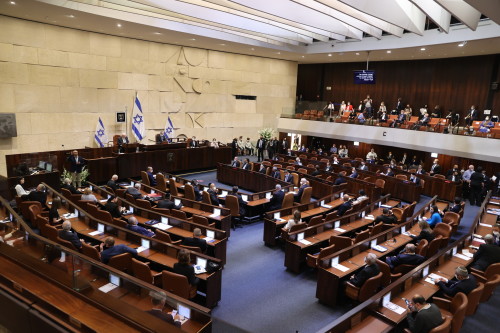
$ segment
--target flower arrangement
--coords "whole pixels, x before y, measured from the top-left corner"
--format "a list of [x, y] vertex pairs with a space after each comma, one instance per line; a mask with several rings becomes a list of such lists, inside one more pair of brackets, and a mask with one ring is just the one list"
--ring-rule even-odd
[[[82, 186], [86, 185], [87, 180], [90, 174], [87, 168], [85, 166], [82, 171], [80, 175]], [[67, 178], [72, 179], [72, 173], [64, 168], [62, 173], [61, 174], [61, 179], [60, 177], [61, 183], [62, 184], [63, 184], [65, 179]]]
[[273, 137], [274, 131], [274, 129], [270, 128], [265, 128], [258, 131], [259, 135], [263, 137], [264, 139], [269, 140]]

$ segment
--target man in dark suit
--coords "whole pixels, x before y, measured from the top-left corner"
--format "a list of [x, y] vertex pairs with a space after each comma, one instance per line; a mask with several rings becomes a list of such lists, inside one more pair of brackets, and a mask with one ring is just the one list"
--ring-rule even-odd
[[141, 192], [141, 185], [140, 183], [136, 183], [133, 187], [131, 186], [126, 189], [126, 193], [130, 194], [134, 199], [143, 199], [144, 197]]
[[116, 182], [118, 179], [118, 175], [114, 174], [111, 179], [108, 181], [106, 185], [115, 191], [119, 188], [117, 183]]
[[138, 221], [136, 217], [132, 216], [128, 219], [128, 223], [127, 228], [132, 231], [148, 237], [152, 237], [155, 236], [155, 233], [143, 227], [138, 225]]
[[156, 207], [157, 208], [171, 209], [175, 209], [180, 210], [182, 207], [182, 203], [178, 204], [180, 205], [175, 205], [175, 202], [170, 200], [170, 193], [165, 193], [165, 195], [163, 199], [158, 201]]
[[238, 186], [233, 186], [232, 191], [230, 195], [231, 195], [235, 196], [238, 200], [239, 206], [239, 212], [240, 216], [244, 217], [246, 210], [245, 212], [245, 207], [247, 203], [247, 202], [243, 200], [242, 196], [238, 193], [239, 189]]
[[73, 150], [72, 155], [71, 155], [67, 158], [70, 163], [70, 171], [72, 176], [72, 180], [73, 186], [78, 187], [76, 186], [81, 187], [81, 173], [83, 168], [86, 163], [86, 160], [78, 155], [78, 151], [77, 150]]
[[64, 240], [71, 242], [77, 249], [81, 249], [82, 245], [83, 239], [79, 239], [77, 233], [72, 231], [71, 228], [71, 222], [69, 221], [64, 221], [62, 224], [62, 230], [59, 231], [59, 237]]
[[193, 237], [186, 237], [182, 242], [183, 245], [190, 246], [198, 247], [201, 249], [202, 253], [206, 253], [207, 245], [206, 240], [202, 239], [201, 240], [202, 232], [201, 234], [201, 229], [197, 228], [196, 227], [193, 231]]
[[409, 181], [415, 183], [417, 186], [420, 185], [420, 180], [418, 177], [417, 178], [415, 173], [411, 173]]
[[282, 154], [286, 154], [289, 146], [288, 142], [286, 137], [285, 136], [281, 142], [281, 150]]
[[396, 256], [386, 257], [386, 261], [392, 270], [393, 269], [398, 266], [403, 264], [410, 265], [414, 265], [416, 266], [420, 264], [425, 261], [425, 257], [422, 256], [415, 253], [417, 247], [413, 244], [407, 244], [404, 250]]
[[262, 137], [264, 136], [260, 136], [259, 140], [257, 142], [256, 147], [258, 151], [258, 162], [259, 162], [264, 159], [263, 153], [266, 146], [266, 140]]
[[248, 158], [246, 158], [245, 157], [244, 162], [242, 166], [242, 169], [250, 171], [251, 167], [251, 166], [250, 162]]
[[428, 126], [428, 124], [430, 121], [430, 117], [428, 113], [425, 113], [423, 117], [418, 121], [415, 124], [413, 128], [414, 130], [418, 130], [421, 126]]
[[166, 294], [159, 292], [152, 291], [149, 295], [153, 298], [151, 300], [153, 307], [152, 309], [146, 312], [164, 321], [174, 325], [179, 328], [181, 327], [180, 315], [178, 313], [174, 316], [170, 313], [163, 312], [164, 307], [166, 302]]
[[453, 182], [460, 182], [462, 179], [461, 175], [459, 171], [454, 171], [453, 174], [450, 175], [446, 178], [449, 180]]
[[462, 266], [458, 266], [455, 272], [455, 277], [450, 280], [446, 282], [443, 278], [436, 281], [436, 285], [441, 289], [435, 296], [442, 297], [443, 294], [453, 298], [459, 291], [467, 295], [471, 291], [476, 288], [477, 284], [476, 279], [473, 274], [469, 274], [466, 268]]
[[476, 171], [471, 174], [470, 179], [470, 204], [480, 206], [481, 204], [481, 193], [483, 189], [485, 184], [484, 179], [482, 172], [482, 167], [478, 167]]
[[101, 255], [101, 261], [107, 265], [109, 261], [112, 257], [125, 253], [130, 253], [133, 257], [137, 257], [137, 251], [134, 249], [122, 244], [115, 245], [115, 239], [112, 237], [107, 237], [104, 242], [100, 243]]
[[278, 171], [277, 167], [273, 167], [270, 176], [271, 174], [271, 177], [278, 179], [280, 179], [281, 175], [279, 169]]
[[433, 162], [433, 166], [432, 164], [429, 174], [430, 172], [430, 175], [441, 174], [441, 166], [439, 164], [439, 160], [437, 159], [436, 158]]
[[45, 191], [45, 187], [43, 184], [39, 184], [36, 189], [35, 191], [31, 191], [28, 196], [28, 200], [31, 201], [37, 201], [41, 203], [43, 209], [47, 209], [46, 201], [47, 203], [47, 194]]
[[446, 176], [448, 177], [450, 176], [456, 171], [460, 173], [460, 170], [457, 164], [455, 164], [452, 169], [448, 170]]
[[123, 207], [119, 207], [117, 203], [117, 197], [113, 196], [110, 196], [107, 201], [107, 202], [104, 206], [104, 210], [108, 211], [112, 216], [114, 218], [119, 218], [122, 216], [122, 212], [126, 209]]
[[326, 172], [332, 172], [333, 170], [333, 168], [330, 162], [327, 162], [325, 169]]
[[124, 133], [122, 133], [122, 135], [118, 137], [117, 142], [119, 152], [124, 152], [124, 147], [122, 147], [126, 144], [129, 144], [129, 140], [126, 134]]
[[153, 168], [150, 166], [148, 166], [146, 171], [150, 184], [150, 186], [157, 186], [156, 177], [153, 173]]
[[364, 161], [361, 161], [360, 163], [359, 170], [366, 171], [368, 170], [368, 167]]
[[269, 139], [267, 150], [268, 148], [268, 155], [269, 159], [273, 159], [273, 157], [276, 151], [277, 147], [278, 141], [271, 138]]
[[395, 176], [394, 175], [394, 173], [392, 169], [392, 168], [389, 167], [384, 175], [391, 177]]
[[484, 272], [490, 265], [496, 263], [500, 263], [500, 247], [494, 244], [494, 237], [491, 233], [484, 236], [485, 244], [481, 244], [478, 250], [474, 255], [473, 260], [471, 267], [479, 270]]
[[343, 202], [337, 209], [337, 214], [340, 216], [344, 215], [352, 206], [352, 201], [349, 197], [349, 195], [345, 194], [343, 197]]
[[214, 183], [209, 183], [209, 188], [207, 191], [209, 194], [211, 199], [212, 205], [219, 206], [221, 205], [217, 196], [217, 191], [216, 187]]
[[459, 197], [455, 197], [454, 202], [451, 206], [450, 206], [448, 211], [453, 212], [459, 214], [461, 209], [461, 198]]
[[284, 181], [288, 183], [292, 183], [293, 181], [293, 177], [290, 173], [289, 170], [285, 170]]
[[343, 171], [339, 173], [339, 177], [335, 180], [334, 185], [339, 185], [343, 184], [347, 182], [344, 177], [345, 177], [346, 173], [347, 172]]
[[258, 172], [262, 174], [266, 174], [266, 166], [263, 164], [261, 164], [259, 168]]
[[280, 184], [275, 185], [275, 191], [269, 202], [267, 211], [273, 211], [281, 208], [285, 193], [283, 192]]
[[231, 164], [231, 168], [232, 167], [240, 168], [241, 164], [237, 156], [235, 156]]
[[431, 303], [427, 303], [424, 297], [416, 293], [412, 299], [412, 300], [408, 307], [411, 312], [407, 317], [409, 329], [412, 333], [427, 333], [436, 327], [442, 324], [443, 320], [442, 315], [440, 309], [436, 305]]
[[321, 172], [319, 170], [318, 166], [315, 166], [315, 170], [310, 174], [313, 176], [317, 176], [321, 174]]
[[352, 173], [348, 176], [351, 178], [358, 178], [358, 174], [356, 168], [353, 167], [351, 170], [352, 170]]
[[391, 127], [398, 127], [403, 124], [406, 120], [406, 116], [404, 112], [404, 110], [398, 111], [399, 113], [398, 117], [396, 119], [392, 124], [391, 122]]
[[369, 253], [364, 259], [366, 264], [364, 268], [350, 278], [349, 282], [357, 287], [361, 287], [368, 279], [377, 275], [380, 271], [379, 267], [376, 262], [377, 258], [375, 254]]
[[295, 195], [294, 193], [294, 201], [296, 202], [300, 202], [302, 195], [305, 189], [305, 188], [309, 187], [307, 180], [304, 178], [303, 177], [300, 181], [300, 186], [298, 191]]
[[471, 126], [473, 122], [474, 121], [478, 120], [479, 115], [475, 105], [472, 105], [470, 110], [465, 118], [465, 122], [467, 126]]
[[382, 213], [382, 215], [377, 216], [374, 221], [374, 224], [376, 224], [380, 222], [382, 222], [385, 224], [395, 224], [397, 223], [397, 219], [394, 215], [391, 210], [387, 208], [383, 208]]
[[398, 97], [395, 109], [397, 112], [398, 114], [400, 111], [405, 109], [405, 104], [403, 102], [401, 97]]
[[62, 188], [66, 189], [72, 193], [70, 194], [81, 194], [72, 184], [72, 183], [71, 179], [67, 178], [65, 178], [63, 183], [61, 187]]
[[190, 144], [189, 142], [189, 146], [190, 148], [194, 148], [199, 147], [199, 145], [198, 141], [197, 141], [195, 136], [194, 135], [191, 139]]

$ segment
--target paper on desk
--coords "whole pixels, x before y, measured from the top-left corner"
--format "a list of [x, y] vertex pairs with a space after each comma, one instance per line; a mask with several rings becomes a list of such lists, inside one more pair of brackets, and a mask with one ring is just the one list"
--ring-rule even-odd
[[99, 202], [103, 203], [107, 202], [107, 199], [101, 199], [103, 200], [99, 200]]
[[366, 218], [364, 219], [369, 220], [373, 220], [376, 218], [372, 215], [368, 215], [364, 217]]
[[109, 283], [99, 288], [99, 290], [105, 293], [107, 293], [112, 290], [116, 288], [117, 286], [111, 283]]
[[64, 214], [63, 217], [67, 219], [69, 219], [77, 217], [75, 214], [71, 213], [66, 213], [68, 214]]
[[282, 222], [287, 221], [284, 219], [280, 218], [276, 218], [277, 221]]
[[330, 205], [323, 204], [322, 206], [321, 204], [321, 207], [329, 209], [333, 207]]
[[440, 279], [445, 279], [445, 282], [449, 281], [445, 278], [441, 276], [434, 273], [430, 273], [426, 278], [425, 281], [432, 284], [435, 284], [435, 280]]
[[468, 251], [470, 250], [466, 249], [463, 249], [462, 254], [470, 258], [474, 257], [473, 256], [473, 254]]
[[90, 236], [94, 236], [102, 234], [103, 233], [97, 230], [89, 233]]
[[154, 225], [151, 227], [155, 227], [158, 228], [162, 230], [166, 230], [172, 227], [173, 226], [163, 223], [159, 223]]
[[388, 205], [380, 205], [380, 207], [388, 208], [392, 208], [392, 206]]
[[468, 261], [469, 259], [469, 257], [463, 254], [458, 253], [453, 256], [456, 257], [457, 257], [464, 260]]
[[148, 249], [149, 248], [141, 246], [136, 249], [138, 253], [142, 252]]
[[336, 264], [338, 265], [332, 266], [335, 268], [342, 271], [343, 272], [345, 272], [349, 270], [349, 268], [340, 264]]
[[398, 314], [403, 314], [406, 310], [406, 309], [398, 305], [391, 302], [388, 302], [388, 303], [384, 305], [384, 307], [392, 311], [397, 313]]
[[189, 318], [182, 316], [181, 315], [180, 323], [181, 321], [181, 325], [188, 321], [189, 319]]
[[335, 228], [334, 230], [338, 232], [342, 232], [340, 233], [346, 232], [346, 230], [339, 227], [340, 228]]
[[214, 240], [213, 238], [209, 237], [204, 237], [204, 241], [205, 240], [208, 242], [210, 242]]
[[215, 214], [215, 213], [208, 216], [211, 218], [216, 218], [220, 216], [220, 214]]
[[299, 241], [301, 243], [305, 245], [310, 245], [311, 243], [312, 242], [305, 240], [307, 239], [303, 239]]
[[479, 225], [485, 227], [491, 228], [494, 226], [487, 224], [483, 223], [479, 223]]

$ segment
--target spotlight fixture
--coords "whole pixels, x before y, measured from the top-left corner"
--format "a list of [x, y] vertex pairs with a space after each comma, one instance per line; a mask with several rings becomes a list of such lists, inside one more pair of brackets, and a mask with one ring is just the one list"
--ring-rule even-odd
[[460, 47], [464, 47], [467, 43], [467, 41], [464, 41], [459, 44], [457, 45]]
[[391, 50], [387, 50], [388, 55], [389, 54], [393, 52]]
[[427, 49], [424, 47], [423, 47], [419, 50], [424, 51]]

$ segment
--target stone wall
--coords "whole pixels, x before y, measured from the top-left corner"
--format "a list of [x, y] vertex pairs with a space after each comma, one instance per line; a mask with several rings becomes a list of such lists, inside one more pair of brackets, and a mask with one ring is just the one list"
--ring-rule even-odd
[[[283, 108], [294, 107], [298, 63], [286, 61], [157, 43], [76, 30], [0, 16], [0, 113], [16, 113], [18, 137], [0, 140], [0, 160], [5, 161], [4, 155], [8, 154], [61, 149], [63, 143], [66, 149], [96, 146], [93, 137], [98, 117], [102, 118], [110, 139], [114, 135], [125, 131], [132, 138], [130, 126], [115, 123], [116, 111], [126, 111], [130, 123], [134, 97], [137, 91], [143, 108], [147, 133], [144, 143], [149, 143], [164, 126], [169, 114], [176, 129], [176, 134], [196, 135], [198, 139], [214, 137], [226, 143], [236, 136], [248, 136], [255, 140], [259, 129], [265, 127], [276, 127], [278, 118]], [[258, 96], [255, 101], [234, 99], [236, 94]], [[5, 163], [0, 163], [0, 174], [6, 175]]]

